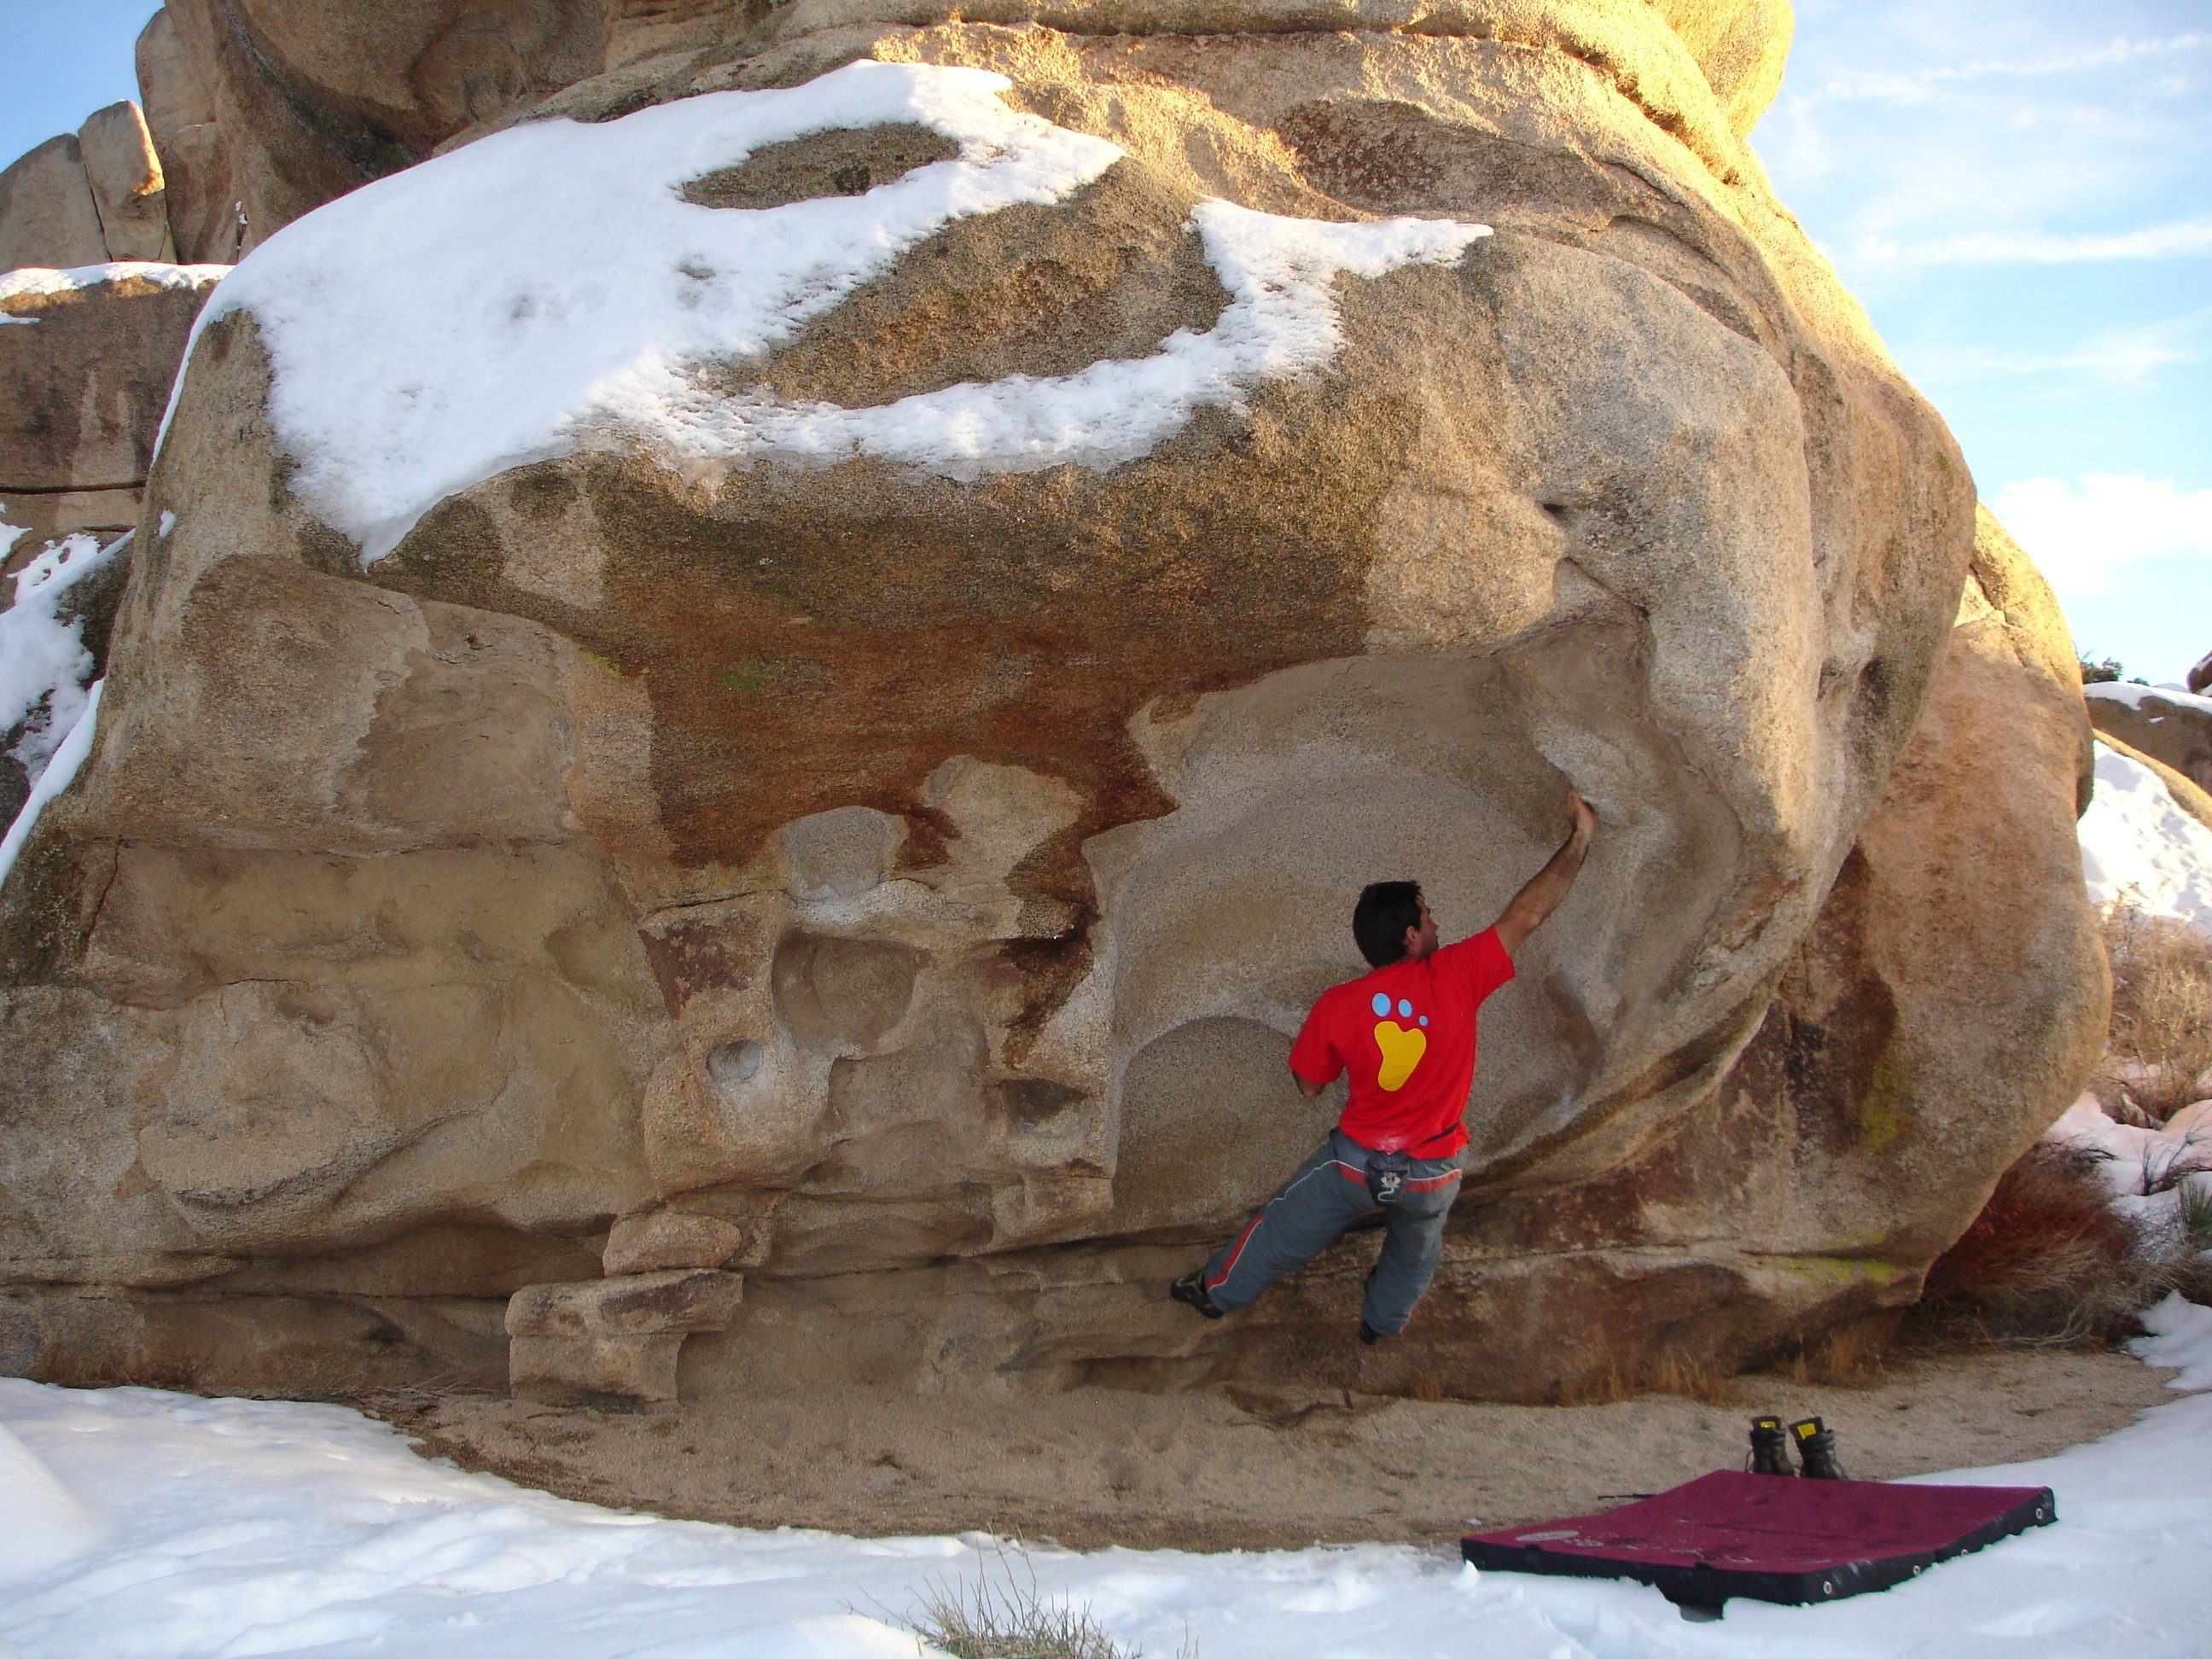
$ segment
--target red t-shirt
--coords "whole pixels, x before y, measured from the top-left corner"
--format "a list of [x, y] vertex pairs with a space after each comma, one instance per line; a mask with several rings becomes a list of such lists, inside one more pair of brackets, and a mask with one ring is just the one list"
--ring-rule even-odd
[[1291, 1070], [1310, 1083], [1324, 1085], [1349, 1072], [1349, 1101], [1337, 1127], [1354, 1141], [1376, 1151], [1410, 1151], [1423, 1158], [1447, 1158], [1469, 1139], [1462, 1121], [1476, 1061], [1478, 1007], [1491, 994], [1514, 978], [1515, 969], [1493, 927], [1419, 959], [1396, 963], [1326, 991], [1312, 1008], [1289, 1056]]

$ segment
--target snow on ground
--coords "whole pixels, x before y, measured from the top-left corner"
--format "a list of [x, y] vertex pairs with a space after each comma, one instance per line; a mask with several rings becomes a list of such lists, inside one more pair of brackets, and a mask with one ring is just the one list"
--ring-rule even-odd
[[2078, 831], [2091, 901], [2101, 907], [2125, 896], [2151, 914], [2177, 917], [2212, 931], [2212, 830], [2183, 811], [2154, 771], [2100, 743], [2095, 750], [2095, 785], [2090, 806], [2079, 822]]
[[2154, 1366], [2179, 1368], [2180, 1374], [2168, 1382], [2170, 1388], [2188, 1390], [2212, 1389], [2212, 1309], [2191, 1303], [2175, 1291], [2143, 1313], [2141, 1320], [2148, 1334], [2128, 1343], [2129, 1350]]
[[[1063, 200], [1121, 159], [1117, 147], [1006, 106], [1005, 77], [977, 70], [860, 61], [795, 88], [702, 94], [597, 125], [551, 120], [507, 129], [353, 192], [286, 227], [237, 267], [202, 312], [200, 328], [234, 311], [252, 313], [274, 363], [271, 420], [298, 467], [292, 487], [374, 562], [441, 499], [504, 470], [627, 432], [682, 458], [739, 466], [769, 456], [825, 462], [865, 454], [960, 477], [1073, 463], [1104, 468], [1146, 453], [1206, 404], [1237, 407], [1264, 378], [1305, 373], [1329, 361], [1340, 337], [1330, 284], [1342, 270], [1373, 278], [1411, 262], [1453, 262], [1486, 228], [1426, 219], [1324, 224], [1203, 202], [1191, 223], [1232, 300], [1211, 331], [1178, 330], [1150, 357], [1099, 362], [1072, 375], [963, 385], [866, 410], [780, 401], [764, 389], [732, 397], [702, 390], [696, 372], [706, 362], [757, 361], [942, 227], [961, 217]], [[683, 201], [681, 187], [769, 145], [819, 131], [915, 122], [957, 142], [962, 153], [866, 191], [756, 210], [704, 207]]]
[[[1624, 1583], [1554, 1580], [1464, 1568], [1451, 1549], [1364, 1546], [1257, 1553], [1036, 1550], [1016, 1558], [986, 1536], [860, 1540], [796, 1530], [750, 1531], [617, 1512], [553, 1498], [416, 1457], [395, 1431], [338, 1407], [196, 1398], [136, 1389], [79, 1392], [7, 1379], [0, 1394], [0, 1653], [136, 1659], [297, 1652], [582, 1659], [586, 1656], [855, 1659], [925, 1652], [898, 1625], [935, 1586], [1014, 1582], [1088, 1607], [1119, 1641], [1159, 1659], [1188, 1646], [1204, 1659], [1416, 1659], [1448, 1655], [1501, 1659], [1656, 1659], [1713, 1654], [1772, 1659], [2121, 1654], [2137, 1659], [2212, 1652], [2212, 1395], [2191, 1395], [2104, 1440], [2039, 1462], [1928, 1479], [2055, 1489], [2060, 1520], [1891, 1590], [1823, 1607], [1792, 1609], [1736, 1600], [1721, 1622], [1688, 1623], [1655, 1591]], [[2156, 1363], [2202, 1362], [2212, 1336], [2175, 1321], [2175, 1334], [2149, 1340]]]
[[[92, 535], [76, 534], [46, 547], [14, 576], [14, 603], [0, 615], [0, 735], [21, 732], [9, 755], [22, 765], [31, 787], [30, 795], [0, 842], [0, 883], [3, 883], [44, 805], [71, 781], [89, 750], [100, 687], [88, 683], [95, 665], [82, 638], [82, 620], [71, 613], [70, 594], [81, 583], [111, 566], [130, 538], [126, 534], [103, 548]], [[0, 522], [0, 558], [24, 532]]]

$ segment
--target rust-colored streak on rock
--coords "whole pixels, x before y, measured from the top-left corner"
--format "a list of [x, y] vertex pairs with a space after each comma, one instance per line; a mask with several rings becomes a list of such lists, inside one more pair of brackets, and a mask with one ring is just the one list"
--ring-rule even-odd
[[752, 942], [749, 935], [733, 940], [728, 929], [713, 923], [639, 931], [647, 960], [672, 1018], [680, 1018], [688, 1002], [702, 991], [728, 986], [744, 979], [751, 973]]

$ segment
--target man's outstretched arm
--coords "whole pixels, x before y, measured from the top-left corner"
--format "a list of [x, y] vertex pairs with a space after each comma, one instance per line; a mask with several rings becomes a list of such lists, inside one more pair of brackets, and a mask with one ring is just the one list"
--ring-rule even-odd
[[1509, 956], [1516, 954], [1522, 943], [1563, 901], [1577, 878], [1597, 824], [1594, 810], [1577, 793], [1571, 790], [1569, 800], [1572, 827], [1567, 840], [1534, 877], [1515, 896], [1494, 924], [1500, 942]]

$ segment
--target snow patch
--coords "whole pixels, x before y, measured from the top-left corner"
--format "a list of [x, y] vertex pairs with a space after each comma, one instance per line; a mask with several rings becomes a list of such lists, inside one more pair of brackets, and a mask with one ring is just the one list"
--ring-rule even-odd
[[82, 639], [82, 618], [59, 619], [73, 591], [111, 564], [129, 538], [126, 535], [103, 549], [94, 536], [79, 532], [46, 548], [15, 575], [13, 605], [0, 615], [0, 735], [21, 728], [22, 735], [9, 752], [34, 781], [85, 707], [85, 685], [95, 664]]
[[[1200, 204], [1191, 224], [1232, 298], [1212, 330], [1176, 331], [1156, 354], [1051, 378], [1014, 376], [862, 409], [781, 401], [761, 387], [720, 398], [699, 385], [703, 366], [755, 363], [949, 222], [1019, 204], [1054, 204], [1102, 176], [1123, 154], [1113, 144], [1007, 107], [1006, 77], [977, 70], [862, 61], [794, 88], [703, 94], [592, 125], [556, 119], [509, 129], [349, 194], [283, 228], [237, 267], [200, 315], [200, 329], [234, 312], [252, 314], [272, 360], [271, 424], [298, 464], [292, 487], [319, 517], [360, 544], [365, 565], [388, 553], [435, 502], [502, 471], [598, 443], [641, 438], [685, 460], [741, 466], [769, 458], [824, 464], [863, 454], [955, 477], [1073, 464], [1104, 470], [1146, 453], [1205, 404], [1238, 408], [1264, 378], [1307, 373], [1330, 360], [1340, 339], [1331, 284], [1340, 272], [1376, 277], [1409, 263], [1454, 261], [1486, 228], [1419, 219], [1347, 225], [1274, 217], [1214, 201]], [[957, 142], [961, 152], [865, 191], [754, 210], [704, 207], [683, 201], [682, 186], [781, 141], [890, 123], [917, 123]]]
[[99, 1542], [107, 1529], [103, 1522], [49, 1468], [4, 1426], [0, 1426], [0, 1584], [49, 1572]]
[[2094, 791], [2089, 808], [2080, 819], [2078, 832], [2090, 899], [2100, 907], [2125, 898], [2150, 914], [2176, 918], [2212, 931], [2212, 830], [2181, 809], [2155, 771], [2100, 744], [2096, 746]]
[[[89, 747], [98, 685], [86, 685], [96, 665], [82, 637], [82, 617], [61, 617], [73, 608], [70, 598], [86, 580], [112, 566], [131, 539], [127, 533], [103, 548], [92, 535], [78, 533], [46, 548], [15, 576], [13, 605], [0, 615], [0, 734], [21, 732], [8, 755], [24, 767], [31, 793], [0, 842], [0, 884], [7, 875], [45, 804], [69, 785]], [[23, 532], [0, 524], [0, 556]]]
[[2212, 1390], [2212, 1309], [2189, 1302], [2178, 1291], [2142, 1314], [2141, 1322], [2149, 1334], [2126, 1345], [2130, 1352], [2154, 1366], [2180, 1368], [2180, 1375], [2170, 1380], [2167, 1386], [2180, 1390]]
[[665, 364], [640, 404], [618, 392], [606, 406], [617, 421], [673, 443], [682, 453], [742, 465], [767, 458], [827, 464], [867, 455], [939, 475], [970, 480], [986, 472], [1035, 471], [1073, 462], [1101, 470], [1142, 457], [1186, 424], [1202, 404], [1242, 411], [1263, 380], [1298, 375], [1327, 365], [1342, 342], [1332, 283], [1340, 273], [1375, 278], [1407, 264], [1454, 261], [1485, 228], [1414, 219], [1352, 225], [1279, 217], [1213, 199], [1197, 204], [1190, 222], [1232, 299], [1210, 331], [1177, 330], [1148, 358], [1103, 360], [1070, 375], [1046, 378], [1017, 375], [985, 384], [967, 383], [868, 409], [781, 401], [760, 391], [724, 398], [690, 388], [681, 374]]
[[[220, 264], [179, 264], [155, 262], [112, 262], [82, 267], [63, 269], [22, 267], [0, 274], [0, 303], [27, 296], [51, 296], [82, 290], [126, 279], [135, 279], [167, 290], [196, 290], [218, 284], [234, 267]], [[11, 319], [19, 321], [33, 321], [36, 319]]]
[[2097, 1154], [2096, 1170], [2106, 1186], [2112, 1208], [2148, 1237], [2171, 1234], [2181, 1228], [2185, 1191], [2212, 1201], [2212, 1102], [2199, 1102], [2176, 1113], [2160, 1128], [2120, 1123], [2110, 1117], [2094, 1093], [2083, 1093], [2044, 1134], [2043, 1139]]
[[0, 842], [0, 886], [3, 886], [23, 846], [46, 805], [72, 783], [89, 752], [96, 728], [96, 716], [104, 680], [94, 682], [87, 690], [83, 706], [32, 787], [25, 803]]

